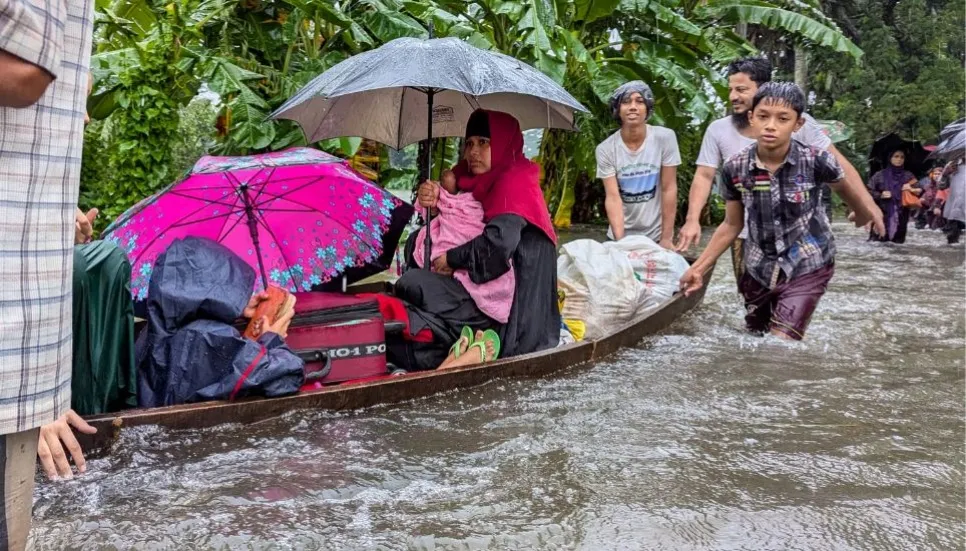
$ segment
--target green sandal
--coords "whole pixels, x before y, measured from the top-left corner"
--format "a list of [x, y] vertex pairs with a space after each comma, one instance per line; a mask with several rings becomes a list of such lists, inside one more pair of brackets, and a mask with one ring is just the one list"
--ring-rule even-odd
[[[487, 329], [489, 330], [484, 331], [481, 339], [473, 342], [470, 346], [470, 348], [480, 348], [481, 363], [488, 363], [497, 360], [499, 357], [501, 349], [501, 342], [498, 335], [495, 331]], [[486, 342], [492, 342], [493, 346], [494, 354], [492, 358], [488, 360], [486, 358]]]
[[460, 357], [462, 353], [460, 349], [461, 340], [465, 339], [467, 344], [467, 351], [474, 341], [474, 331], [468, 326], [464, 326], [461, 332], [461, 337], [451, 346], [450, 353], [455, 360]]

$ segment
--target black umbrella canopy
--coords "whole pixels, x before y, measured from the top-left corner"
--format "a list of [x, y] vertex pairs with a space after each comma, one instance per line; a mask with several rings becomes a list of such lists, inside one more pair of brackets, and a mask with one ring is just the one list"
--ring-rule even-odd
[[923, 147], [922, 143], [916, 140], [906, 140], [893, 132], [875, 141], [869, 155], [869, 177], [889, 166], [889, 159], [895, 150], [901, 150], [906, 154], [905, 169], [922, 178], [933, 164], [928, 158], [929, 152]]

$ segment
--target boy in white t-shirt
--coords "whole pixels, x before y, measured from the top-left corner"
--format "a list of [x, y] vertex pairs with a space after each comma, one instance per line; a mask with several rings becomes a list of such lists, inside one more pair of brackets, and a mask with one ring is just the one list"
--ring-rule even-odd
[[602, 142], [596, 149], [597, 177], [603, 180], [606, 194], [605, 208], [610, 227], [608, 233], [609, 239], [620, 240], [626, 235], [636, 234], [645, 235], [667, 249], [672, 248], [674, 223], [677, 204], [676, 172], [681, 160], [675, 133], [667, 128], [648, 125], [647, 121], [653, 109], [654, 99], [651, 89], [642, 81], [631, 81], [616, 89], [610, 101], [613, 116], [621, 125], [620, 129]]

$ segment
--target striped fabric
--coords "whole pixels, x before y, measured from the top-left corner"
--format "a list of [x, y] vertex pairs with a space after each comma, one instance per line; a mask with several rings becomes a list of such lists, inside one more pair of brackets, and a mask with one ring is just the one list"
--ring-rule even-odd
[[834, 260], [835, 248], [829, 222], [822, 203], [822, 191], [825, 185], [844, 179], [844, 171], [829, 152], [805, 145], [793, 139], [784, 163], [775, 173], [771, 173], [759, 163], [756, 142], [728, 160], [723, 166], [724, 198], [729, 201], [742, 201], [747, 215], [748, 237], [744, 243], [744, 263], [746, 271], [763, 286], [770, 289], [776, 287], [783, 272], [786, 280], [806, 274], [831, 264]]
[[24, 431], [52, 421], [70, 406], [71, 348], [71, 286], [73, 222], [78, 193], [88, 72], [92, 35], [92, 0], [0, 0], [0, 48], [47, 70], [56, 77], [40, 100], [28, 109], [0, 108], [0, 435]]

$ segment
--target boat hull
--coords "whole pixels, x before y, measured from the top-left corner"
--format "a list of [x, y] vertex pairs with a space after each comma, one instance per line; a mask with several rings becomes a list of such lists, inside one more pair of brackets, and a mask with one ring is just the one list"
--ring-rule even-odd
[[617, 328], [607, 336], [595, 341], [586, 341], [535, 353], [505, 359], [489, 364], [435, 371], [428, 371], [343, 384], [280, 398], [253, 398], [234, 401], [216, 401], [146, 409], [137, 409], [90, 417], [86, 420], [97, 429], [96, 435], [78, 435], [83, 448], [94, 455], [104, 455], [124, 430], [139, 425], [158, 425], [173, 429], [203, 428], [226, 423], [254, 423], [300, 409], [351, 410], [382, 404], [390, 404], [428, 396], [450, 390], [476, 386], [495, 379], [508, 378], [541, 377], [568, 368], [601, 360], [623, 348], [636, 345], [644, 338], [663, 329], [700, 304], [711, 276], [708, 271], [703, 288], [689, 297], [678, 294], [644, 319]]

